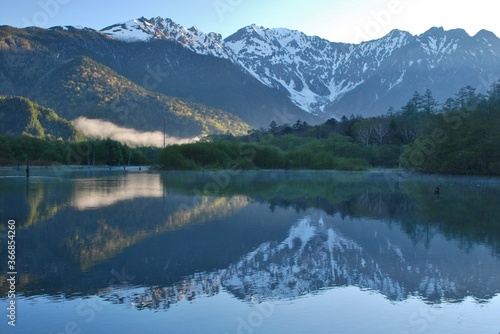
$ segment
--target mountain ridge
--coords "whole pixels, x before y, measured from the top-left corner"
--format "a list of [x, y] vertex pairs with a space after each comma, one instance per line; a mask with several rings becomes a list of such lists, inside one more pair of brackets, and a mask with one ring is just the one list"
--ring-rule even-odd
[[[230, 60], [265, 85], [286, 93], [295, 105], [312, 114], [325, 118], [339, 118], [344, 114], [372, 115], [385, 113], [391, 107], [399, 107], [415, 91], [421, 91], [435, 88], [438, 99], [444, 99], [462, 87], [470, 85], [485, 91], [500, 75], [500, 71], [493, 68], [486, 69], [466, 82], [463, 74], [441, 73], [442, 67], [437, 69], [442, 61], [451, 59], [457, 63], [465, 56], [461, 49], [468, 48], [469, 55], [482, 46], [482, 55], [475, 55], [477, 59], [468, 58], [460, 64], [465, 72], [470, 72], [470, 66], [466, 62], [474, 66], [487, 58], [489, 50], [495, 55], [494, 65], [500, 64], [500, 41], [496, 35], [486, 30], [482, 30], [472, 37], [463, 29], [445, 30], [441, 27], [433, 27], [419, 35], [413, 35], [406, 31], [395, 29], [383, 37], [357, 44], [332, 42], [317, 36], [309, 36], [299, 31], [285, 28], [266, 28], [253, 24], [240, 29], [222, 41], [217, 33], [204, 34], [195, 29], [198, 35], [205, 36], [204, 43], [199, 43], [199, 38], [190, 43], [178, 38], [175, 40], [191, 50], [203, 54], [208, 54]], [[150, 32], [146, 40], [160, 38], [152, 31], [163, 31], [162, 27], [151, 29], [158, 22], [159, 18], [149, 20], [142, 18], [142, 23], [149, 26]], [[444, 75], [452, 75], [453, 89], [443, 89], [442, 84], [434, 86], [433, 82]], [[413, 75], [407, 75], [413, 64], [427, 62], [428, 69], [422, 68]], [[122, 30], [111, 32], [108, 26], [100, 31], [113, 38], [126, 33]], [[423, 83], [417, 80], [418, 84], [412, 84], [417, 75], [430, 78]], [[380, 72], [389, 69], [389, 82], [380, 76]], [[381, 88], [374, 87], [373, 76], [381, 83]], [[372, 95], [360, 99], [360, 95], [366, 95], [367, 86]], [[403, 55], [407, 58], [404, 66], [399, 63]], [[219, 52], [212, 52], [215, 42]], [[351, 112], [347, 110], [350, 104], [354, 106]], [[215, 41], [207, 36], [217, 36]], [[182, 27], [181, 32], [190, 30]], [[445, 70], [449, 69], [450, 65], [445, 65]], [[454, 84], [457, 80], [461, 87]], [[400, 68], [393, 68], [394, 63]], [[371, 112], [362, 109], [373, 109]]]
[[[121, 40], [131, 42], [143, 41], [144, 42], [152, 39], [169, 40], [179, 42], [192, 51], [207, 55], [211, 55], [222, 58], [229, 59], [229, 56], [221, 44], [222, 38], [221, 34], [212, 33], [206, 34], [193, 27], [187, 29], [184, 27], [167, 18], [156, 17], [148, 20], [144, 17], [122, 23], [118, 23], [104, 28], [98, 31], [106, 35]], [[207, 46], [207, 49], [202, 52], [201, 45]]]
[[[314, 125], [332, 118], [339, 119], [343, 116], [356, 115], [367, 117], [386, 113], [391, 107], [402, 107], [415, 92], [430, 89], [437, 101], [441, 103], [465, 86], [475, 86], [478, 92], [486, 92], [500, 77], [500, 38], [485, 29], [471, 37], [462, 29], [447, 30], [435, 27], [418, 36], [396, 28], [382, 38], [357, 44], [331, 42], [318, 36], [309, 36], [299, 31], [282, 28], [267, 29], [254, 24], [240, 29], [224, 39], [217, 33], [204, 33], [195, 27], [186, 28], [167, 18], [141, 18], [111, 25], [99, 31], [93, 29], [68, 26], [43, 29], [34, 27], [22, 29], [5, 26], [0, 27], [0, 94], [22, 96], [52, 108], [64, 117], [88, 117], [108, 103], [108, 111], [141, 116], [131, 117], [117, 125], [157, 131], [161, 128], [148, 103], [132, 108], [117, 108], [105, 101], [84, 101], [89, 107], [75, 116], [67, 105], [60, 110], [58, 104], [68, 96], [54, 100], [55, 92], [60, 92], [60, 87], [47, 91], [54, 83], [48, 79], [60, 68], [80, 57], [86, 57], [99, 64], [113, 71], [112, 77], [120, 82], [131, 81], [134, 85], [137, 97], [147, 94], [149, 101], [173, 97], [185, 105], [203, 105], [240, 119], [226, 122], [221, 131], [241, 121], [255, 128], [266, 127], [272, 122], [293, 124], [299, 119]], [[173, 122], [174, 136], [194, 135], [214, 131], [218, 121], [201, 132], [197, 122]], [[97, 88], [102, 92], [109, 89], [106, 83], [99, 83], [99, 73], [89, 82], [88, 93]], [[212, 117], [214, 113], [202, 114], [200, 117]], [[73, 97], [77, 98], [78, 92], [72, 91]]]
[[[18, 29], [4, 26], [0, 31], [0, 94], [25, 96], [43, 104], [47, 103], [36, 99], [52, 95], [53, 91], [34, 96], [34, 92], [42, 93], [45, 88], [43, 82], [53, 71], [79, 57], [86, 57], [99, 63], [151, 93], [158, 94], [179, 99], [188, 105], [192, 103], [205, 106], [210, 109], [219, 110], [240, 119], [237, 123], [244, 122], [255, 128], [266, 127], [273, 119], [279, 123], [292, 123], [299, 119], [314, 123], [319, 121], [293, 104], [285, 94], [263, 85], [255, 79], [242, 72], [240, 68], [226, 59], [196, 53], [184, 47], [178, 42], [170, 40], [153, 40], [149, 42], [125, 42], [113, 39], [95, 30], [87, 28], [79, 29], [70, 26], [45, 29], [37, 28]], [[162, 121], [147, 124], [155, 130], [160, 130]], [[230, 126], [233, 122], [229, 122], [223, 132], [233, 132]], [[137, 127], [133, 119], [131, 124], [119, 124], [128, 127]], [[192, 129], [177, 128], [182, 132], [192, 132]], [[58, 113], [65, 114], [66, 110], [57, 110]], [[149, 112], [147, 108], [142, 108], [144, 112]]]

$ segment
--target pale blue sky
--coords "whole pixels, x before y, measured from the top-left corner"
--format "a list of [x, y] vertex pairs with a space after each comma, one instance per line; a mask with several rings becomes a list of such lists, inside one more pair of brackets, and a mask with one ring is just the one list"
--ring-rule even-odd
[[314, 0], [307, 1], [285, 0], [134, 0], [17, 0], [11, 1], [3, 0], [0, 6], [0, 25], [8, 25], [19, 27], [34, 25], [46, 28], [57, 25], [78, 25], [97, 29], [101, 29], [109, 25], [144, 16], [148, 18], [159, 16], [169, 18], [187, 27], [196, 26], [204, 32], [217, 32], [226, 37], [241, 28], [253, 23], [269, 28], [283, 27], [298, 30], [310, 35], [316, 35], [337, 42], [358, 42], [381, 37], [394, 28], [406, 30], [414, 34], [421, 34], [433, 26], [442, 26], [446, 29], [463, 28], [471, 35], [484, 28], [500, 36], [500, 21], [497, 16], [496, 1], [489, 0], [461, 1], [413, 0]]

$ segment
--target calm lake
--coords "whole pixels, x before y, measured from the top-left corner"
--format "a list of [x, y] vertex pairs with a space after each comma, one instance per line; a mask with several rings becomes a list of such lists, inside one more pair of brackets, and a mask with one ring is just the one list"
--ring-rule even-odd
[[[0, 210], [2, 221], [0, 229], [1, 333], [218, 333], [222, 334], [285, 333], [465, 333], [498, 334], [500, 330], [500, 179], [464, 177], [402, 175], [387, 171], [362, 173], [273, 171], [165, 172], [138, 170], [54, 172], [50, 169], [32, 172], [29, 180], [5, 169], [0, 177]], [[15, 220], [15, 298], [8, 298], [11, 290], [8, 262], [9, 220]], [[15, 300], [15, 327], [9, 325], [9, 304]]]

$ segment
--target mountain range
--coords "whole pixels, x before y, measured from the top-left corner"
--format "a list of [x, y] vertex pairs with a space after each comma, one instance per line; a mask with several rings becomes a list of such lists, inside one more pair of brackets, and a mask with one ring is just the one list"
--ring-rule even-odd
[[293, 124], [298, 119], [314, 124], [333, 118], [352, 115], [371, 116], [386, 113], [390, 107], [399, 108], [417, 91], [431, 90], [438, 102], [442, 102], [466, 86], [476, 87], [478, 92], [485, 92], [500, 76], [500, 39], [492, 33], [484, 30], [471, 37], [461, 29], [446, 31], [442, 28], [432, 28], [418, 37], [399, 30], [392, 31], [383, 38], [358, 44], [336, 43], [288, 29], [268, 29], [254, 25], [245, 27], [223, 40], [221, 34], [200, 32], [195, 26], [188, 29], [167, 18], [141, 18], [109, 26], [99, 31], [87, 28], [55, 27], [49, 29], [0, 27], [0, 94], [23, 96], [54, 110], [62, 117], [72, 120], [80, 116], [105, 120], [142, 131], [161, 131], [165, 120], [169, 135], [188, 137], [211, 133], [245, 133], [249, 128], [267, 127], [271, 121]]
[[265, 85], [285, 92], [296, 105], [310, 113], [327, 118], [349, 114], [371, 115], [385, 113], [392, 106], [396, 108], [405, 103], [414, 92], [429, 89], [442, 101], [456, 93], [461, 88], [469, 85], [484, 91], [500, 77], [500, 40], [491, 32], [483, 30], [471, 37], [462, 29], [446, 31], [442, 28], [432, 28], [420, 36], [414, 36], [405, 31], [393, 30], [383, 38], [358, 44], [334, 43], [316, 36], [308, 36], [298, 31], [281, 28], [269, 29], [255, 25], [245, 27], [225, 39], [214, 33], [204, 34], [195, 27], [186, 29], [170, 20], [157, 17], [152, 19], [143, 18], [104, 28], [101, 32], [118, 40], [129, 41], [174, 40], [193, 52], [231, 60]]

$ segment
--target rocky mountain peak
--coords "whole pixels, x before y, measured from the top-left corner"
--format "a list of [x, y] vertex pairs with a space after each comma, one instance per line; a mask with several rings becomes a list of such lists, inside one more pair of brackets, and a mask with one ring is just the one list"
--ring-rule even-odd
[[130, 42], [146, 42], [152, 40], [168, 40], [180, 43], [186, 48], [196, 53], [228, 59], [229, 55], [223, 44], [221, 35], [214, 33], [205, 34], [196, 27], [192, 27], [188, 29], [170, 19], [158, 17], [149, 19], [143, 17], [114, 25], [101, 29], [100, 32], [114, 39]]

